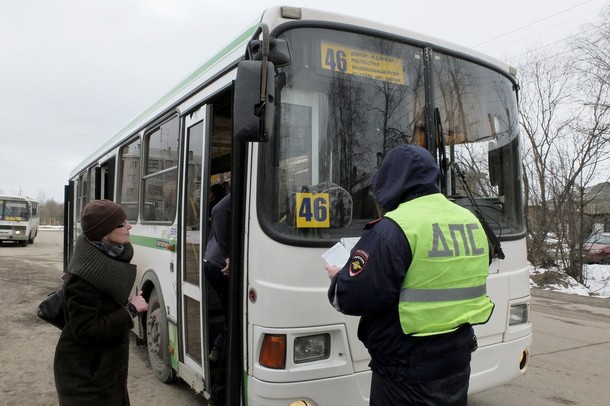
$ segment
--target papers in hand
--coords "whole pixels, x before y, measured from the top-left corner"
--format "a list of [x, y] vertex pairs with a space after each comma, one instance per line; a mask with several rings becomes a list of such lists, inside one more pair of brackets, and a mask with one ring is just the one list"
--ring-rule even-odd
[[337, 242], [336, 244], [324, 253], [321, 257], [327, 264], [336, 266], [342, 268], [347, 262], [349, 260], [350, 252], [345, 246], [342, 242]]

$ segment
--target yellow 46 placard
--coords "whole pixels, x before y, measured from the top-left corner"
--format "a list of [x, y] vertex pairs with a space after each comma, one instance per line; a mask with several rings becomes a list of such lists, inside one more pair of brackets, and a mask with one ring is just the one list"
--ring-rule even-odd
[[329, 193], [296, 193], [296, 228], [326, 228], [330, 227], [329, 208]]

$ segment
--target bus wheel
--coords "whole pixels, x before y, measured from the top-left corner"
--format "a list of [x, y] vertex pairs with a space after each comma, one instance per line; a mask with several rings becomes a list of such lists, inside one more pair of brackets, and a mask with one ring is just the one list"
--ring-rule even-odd
[[168, 324], [161, 307], [156, 289], [153, 289], [148, 301], [148, 309], [146, 317], [147, 328], [146, 329], [146, 336], [149, 358], [151, 366], [155, 375], [160, 381], [165, 383], [170, 382], [174, 379], [174, 372], [171, 366], [170, 357], [168, 347], [169, 340], [168, 331]]

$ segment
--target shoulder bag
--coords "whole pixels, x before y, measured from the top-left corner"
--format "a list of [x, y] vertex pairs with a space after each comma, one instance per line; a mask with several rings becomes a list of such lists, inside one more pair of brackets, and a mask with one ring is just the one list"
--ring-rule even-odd
[[37, 315], [42, 319], [60, 329], [63, 329], [65, 322], [63, 309], [62, 305], [63, 291], [64, 290], [60, 289], [50, 294], [49, 294], [47, 298], [40, 303], [37, 309]]

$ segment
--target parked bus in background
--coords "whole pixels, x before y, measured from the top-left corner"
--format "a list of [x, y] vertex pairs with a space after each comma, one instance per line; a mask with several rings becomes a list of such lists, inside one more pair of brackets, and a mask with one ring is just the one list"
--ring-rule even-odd
[[24, 247], [28, 244], [33, 244], [38, 232], [39, 222], [39, 205], [37, 201], [28, 197], [4, 195], [0, 195], [0, 242], [17, 242]]
[[[525, 373], [533, 331], [528, 317], [530, 300], [522, 192], [516, 72], [507, 65], [470, 50], [403, 29], [355, 18], [303, 8], [279, 7], [267, 9], [252, 26], [104, 144], [72, 172], [66, 190], [65, 264], [69, 261], [74, 240], [80, 232], [79, 210], [91, 199], [111, 199], [123, 205], [129, 217], [138, 273], [133, 292], [143, 291], [150, 308], [133, 331], [147, 345], [153, 371], [163, 383], [179, 377], [207, 398], [219, 366], [208, 358], [214, 340], [227, 321], [229, 333], [227, 405], [291, 405], [368, 404], [370, 382], [369, 355], [357, 336], [358, 318], [337, 313], [327, 300], [328, 279], [320, 256], [339, 241], [348, 244], [360, 235], [365, 224], [382, 215], [370, 190], [371, 178], [385, 153], [400, 142], [424, 146], [436, 157], [442, 170], [441, 190], [453, 201], [474, 211], [485, 224], [494, 249], [487, 290], [496, 307], [488, 324], [475, 327], [479, 348], [472, 356], [471, 395], [509, 382]], [[209, 211], [211, 186], [230, 183], [232, 198], [231, 260], [228, 316], [223, 315], [218, 298], [202, 274], [202, 259], [210, 232]]]

